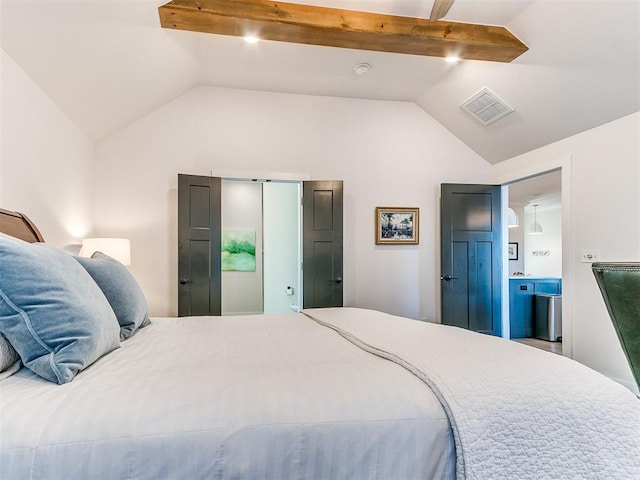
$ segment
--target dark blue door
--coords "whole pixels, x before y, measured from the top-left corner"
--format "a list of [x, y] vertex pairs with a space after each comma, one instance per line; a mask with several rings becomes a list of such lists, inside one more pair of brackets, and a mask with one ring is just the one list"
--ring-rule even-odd
[[443, 324], [457, 326], [484, 333], [501, 336], [501, 326], [502, 266], [501, 187], [492, 185], [450, 184], [441, 184], [441, 316]]

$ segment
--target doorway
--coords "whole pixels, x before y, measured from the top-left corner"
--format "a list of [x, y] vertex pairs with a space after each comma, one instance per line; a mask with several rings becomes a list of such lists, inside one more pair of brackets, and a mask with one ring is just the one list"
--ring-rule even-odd
[[[516, 247], [515, 254], [510, 259], [508, 272], [510, 277], [516, 274], [523, 274], [527, 276], [561, 276], [562, 270], [562, 195], [561, 170], [559, 169], [508, 184], [508, 205], [514, 212], [518, 221], [518, 225], [508, 226], [508, 242]], [[537, 234], [530, 233], [532, 227], [536, 222], [543, 230]]]
[[[300, 210], [301, 187], [300, 182], [257, 180], [240, 180], [222, 179], [222, 253], [221, 306], [223, 315], [234, 315], [264, 313], [286, 313], [298, 311], [301, 304], [301, 214]], [[246, 257], [247, 262], [235, 261]]]
[[[289, 313], [304, 308], [334, 307], [343, 305], [343, 184], [341, 180], [295, 182], [295, 202], [286, 201], [286, 205], [271, 204], [265, 209], [265, 191], [273, 193], [273, 197], [293, 198], [291, 187], [284, 195], [282, 189], [263, 188], [269, 181], [260, 182], [259, 187], [236, 189], [244, 205], [236, 206], [224, 215], [233, 221], [222, 228], [222, 178], [216, 177], [178, 174], [178, 316], [222, 315], [222, 270], [238, 277], [232, 293], [232, 301], [238, 301], [236, 307], [227, 308], [225, 314], [265, 313], [264, 290], [264, 277], [265, 265], [273, 264], [274, 275], [269, 274], [269, 283], [277, 294], [289, 297], [277, 307], [268, 306], [270, 314], [276, 308], [280, 311]], [[287, 210], [296, 221], [297, 229], [283, 240], [282, 220], [287, 218]], [[263, 229], [264, 213], [273, 206], [267, 231], [274, 234], [273, 240]], [[293, 269], [293, 258], [297, 259], [295, 264], [298, 280], [283, 266], [285, 262]], [[258, 180], [244, 181], [248, 185], [259, 184]], [[265, 237], [270, 253], [265, 256]], [[264, 263], [267, 256], [272, 262]], [[280, 258], [276, 253], [280, 246]], [[272, 183], [292, 183], [285, 181]]]
[[506, 187], [510, 212], [507, 250], [509, 254], [507, 274], [508, 290], [509, 338], [540, 348], [557, 352], [562, 350], [562, 338], [563, 245], [562, 170], [558, 168], [544, 173], [511, 183]]
[[[554, 298], [553, 305], [560, 303], [564, 320], [556, 338], [562, 337], [565, 355], [571, 356], [571, 313], [570, 304], [572, 280], [571, 271], [567, 267], [572, 249], [568, 241], [571, 237], [570, 212], [570, 158], [560, 159], [556, 167], [502, 182], [502, 223], [498, 217], [490, 223], [502, 226], [501, 247], [495, 258], [502, 258], [502, 268], [498, 269], [502, 278], [502, 294], [495, 288], [492, 295], [487, 288], [479, 298], [488, 301], [502, 298], [500, 307], [502, 322], [493, 322], [498, 326], [492, 333], [508, 338], [537, 337], [534, 328], [534, 305], [536, 292], [541, 295], [562, 295], [563, 298]], [[456, 262], [449, 261], [457, 257], [449, 252], [449, 217], [454, 218], [445, 208], [446, 198], [443, 191], [441, 198], [441, 237], [442, 241], [441, 260], [442, 299], [441, 304], [443, 323], [448, 323], [447, 316], [452, 304], [462, 312], [469, 312], [468, 303], [472, 300], [471, 291], [462, 291], [456, 301], [447, 301], [448, 284], [468, 283], [466, 276], [455, 273]], [[547, 243], [525, 241], [529, 235], [530, 224], [537, 224], [537, 206], [544, 206], [547, 225]], [[460, 225], [483, 218], [478, 212], [485, 211], [477, 204], [472, 210], [459, 206], [452, 210], [465, 219]], [[516, 229], [507, 229], [507, 206], [518, 208], [520, 221]], [[518, 312], [513, 312], [513, 291], [509, 285], [524, 280], [523, 285], [517, 285], [518, 300], [521, 304]], [[527, 275], [525, 268], [517, 265], [525, 265], [529, 256], [537, 260], [531, 274]], [[481, 231], [492, 231], [487, 221]], [[463, 322], [459, 325], [474, 329], [469, 322]], [[464, 248], [460, 252], [470, 251], [475, 252], [476, 248]], [[561, 202], [563, 190], [566, 195], [565, 201]], [[510, 203], [509, 198], [510, 186], [512, 190]], [[489, 185], [474, 186], [488, 188]], [[466, 255], [457, 255], [462, 259]], [[473, 318], [479, 316], [474, 312]]]

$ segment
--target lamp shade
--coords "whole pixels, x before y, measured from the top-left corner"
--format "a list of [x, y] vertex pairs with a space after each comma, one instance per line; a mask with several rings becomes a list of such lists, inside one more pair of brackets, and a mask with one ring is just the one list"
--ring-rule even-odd
[[509, 207], [508, 210], [508, 227], [510, 228], [514, 228], [519, 227], [519, 218], [514, 209], [513, 209]]
[[117, 260], [124, 265], [131, 265], [130, 244], [130, 239], [105, 237], [103, 238], [89, 238], [83, 239], [80, 255], [84, 257], [90, 257], [97, 251], [101, 252]]
[[534, 223], [530, 226], [529, 233], [531, 235], [538, 235], [543, 233], [543, 229], [541, 225], [537, 222], [537, 208], [538, 204], [534, 205]]
[[543, 231], [542, 227], [539, 223], [535, 222], [531, 225], [529, 232], [530, 235], [538, 235], [543, 233]]

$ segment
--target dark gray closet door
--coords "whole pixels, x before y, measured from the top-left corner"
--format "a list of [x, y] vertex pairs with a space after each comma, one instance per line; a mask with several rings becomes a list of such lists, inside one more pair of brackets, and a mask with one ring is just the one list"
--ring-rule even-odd
[[221, 315], [221, 178], [198, 176], [179, 174], [178, 180], [178, 316]]
[[303, 187], [303, 308], [343, 306], [343, 181], [304, 181]]

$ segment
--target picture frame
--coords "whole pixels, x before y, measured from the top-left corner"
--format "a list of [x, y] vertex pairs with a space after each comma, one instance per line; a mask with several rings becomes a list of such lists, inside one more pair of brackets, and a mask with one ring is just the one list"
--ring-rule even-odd
[[375, 243], [378, 245], [415, 245], [419, 244], [419, 208], [415, 207], [376, 207], [375, 212]]
[[256, 230], [223, 230], [221, 238], [221, 271], [256, 272]]
[[518, 243], [516, 242], [509, 242], [508, 245], [508, 256], [509, 260], [518, 260]]

